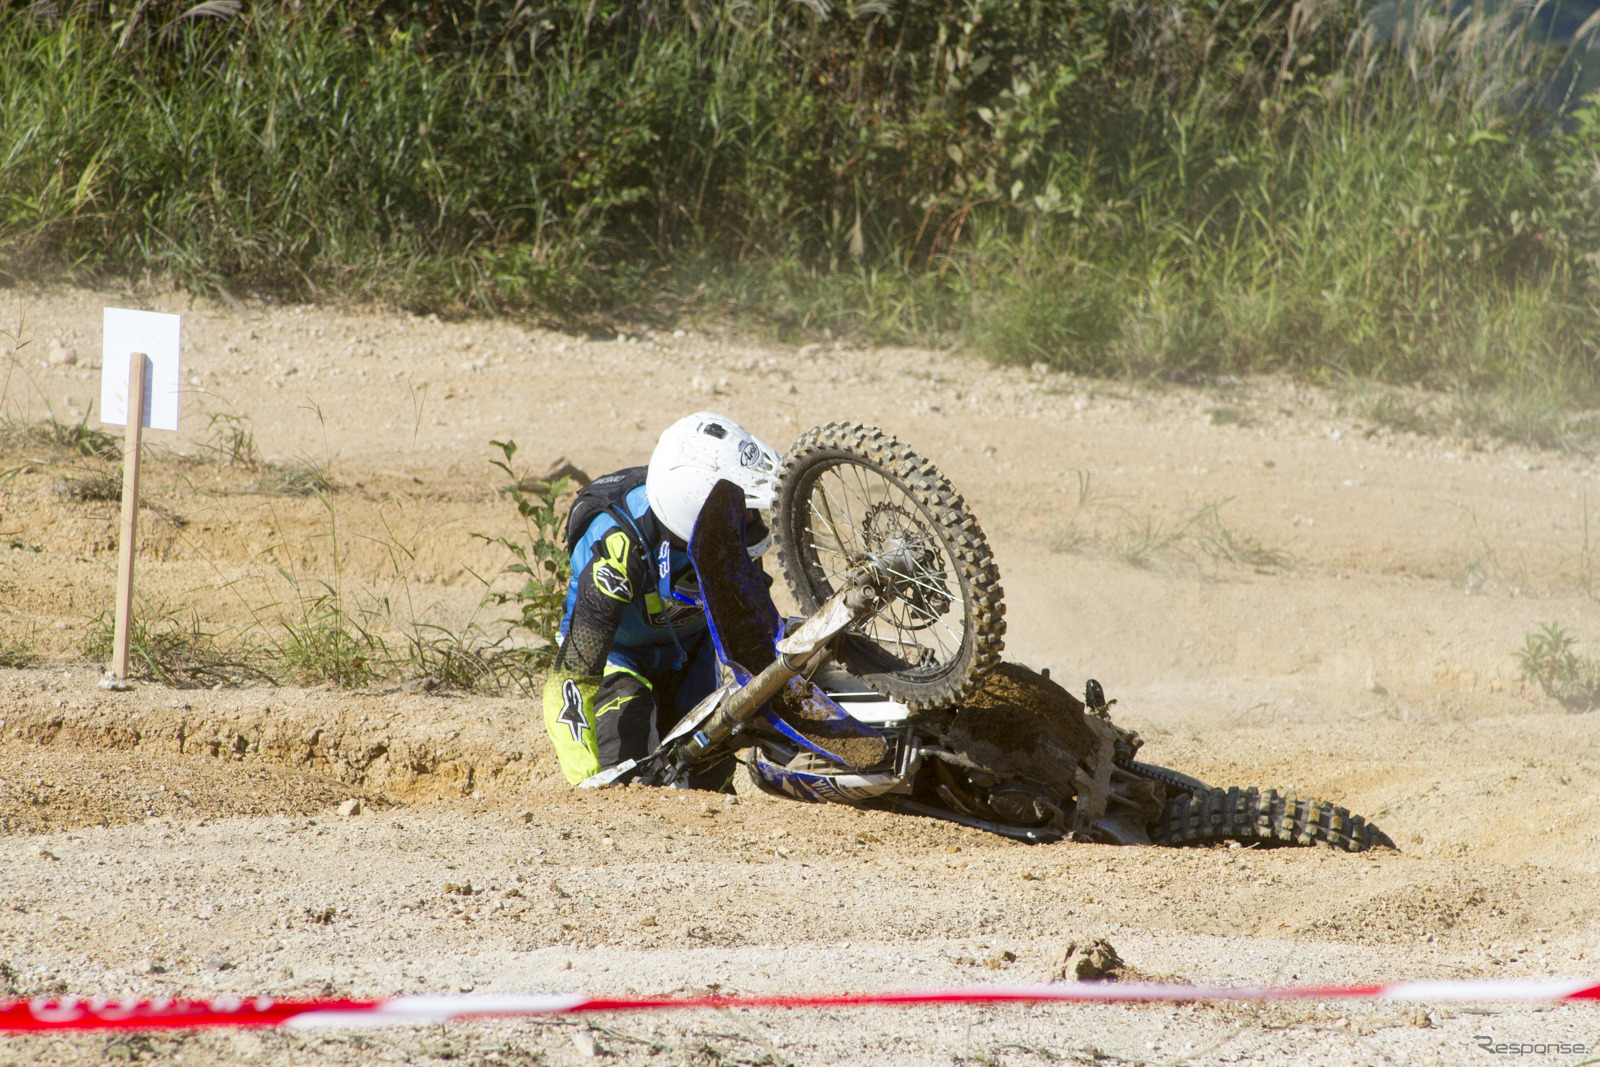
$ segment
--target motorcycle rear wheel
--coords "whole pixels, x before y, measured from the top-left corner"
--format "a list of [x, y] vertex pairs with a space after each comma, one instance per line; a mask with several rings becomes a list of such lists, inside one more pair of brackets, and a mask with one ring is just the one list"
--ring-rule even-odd
[[1382, 831], [1346, 809], [1318, 800], [1286, 796], [1275, 790], [1242, 789], [1236, 787], [1180, 794], [1169, 799], [1149, 833], [1155, 845], [1196, 846], [1232, 841], [1261, 847], [1320, 846], [1356, 853], [1378, 847], [1395, 848], [1393, 841]]
[[957, 704], [975, 689], [985, 673], [1000, 662], [1005, 626], [1002, 588], [987, 538], [960, 495], [934, 465], [882, 430], [858, 424], [832, 423], [806, 431], [789, 450], [780, 472], [773, 526], [782, 573], [802, 612], [812, 614], [843, 585], [844, 574], [869, 561], [894, 578], [895, 592], [872, 618], [840, 637], [839, 657], [848, 670], [871, 688], [920, 711]]

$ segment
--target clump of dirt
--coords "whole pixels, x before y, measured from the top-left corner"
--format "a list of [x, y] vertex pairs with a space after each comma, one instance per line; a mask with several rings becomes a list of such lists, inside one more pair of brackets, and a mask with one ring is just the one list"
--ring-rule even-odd
[[791, 719], [790, 723], [801, 735], [838, 758], [841, 762], [854, 769], [864, 769], [882, 762], [887, 754], [887, 743], [880, 737], [863, 736], [853, 733], [847, 733], [829, 723]]
[[854, 736], [829, 741], [822, 746], [839, 755], [843, 762], [854, 768], [863, 769], [881, 763], [887, 755], [887, 743], [881, 738]]
[[1083, 768], [1090, 777], [1100, 755], [1102, 731], [1087, 721], [1084, 705], [1060, 685], [1020, 664], [1004, 663], [994, 670], [957, 712], [947, 735], [951, 746], [981, 766], [1034, 779], [1076, 793], [1073, 767]]
[[1054, 977], [1061, 980], [1115, 980], [1124, 976], [1126, 965], [1110, 942], [1101, 937], [1081, 942], [1076, 941], [1069, 943]]

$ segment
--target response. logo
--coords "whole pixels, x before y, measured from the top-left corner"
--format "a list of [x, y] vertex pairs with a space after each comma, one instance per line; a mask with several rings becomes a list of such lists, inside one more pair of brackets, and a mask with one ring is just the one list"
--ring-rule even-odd
[[1585, 1055], [1600, 1048], [1582, 1043], [1551, 1041], [1516, 1041], [1508, 1042], [1496, 1041], [1493, 1036], [1480, 1034], [1473, 1037], [1476, 1046], [1486, 1052], [1496, 1055]]
[[631, 600], [631, 589], [625, 571], [606, 563], [601, 563], [595, 567], [593, 574], [595, 584], [609, 596], [619, 600]]

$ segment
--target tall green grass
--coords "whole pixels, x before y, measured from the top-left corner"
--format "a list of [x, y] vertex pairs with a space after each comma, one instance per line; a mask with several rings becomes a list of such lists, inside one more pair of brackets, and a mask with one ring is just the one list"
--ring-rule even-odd
[[1458, 7], [1393, 0], [1361, 12], [1326, 0], [906, 0], [878, 3], [554, 0], [540, 7], [505, 0], [224, 5], [153, 0], [130, 27], [96, 3], [0, 7], [0, 279], [156, 271], [197, 287], [303, 296], [331, 292], [444, 311], [500, 310], [571, 319], [730, 311], [777, 333], [854, 333], [895, 340], [966, 340], [991, 356], [1103, 374], [1197, 376], [1272, 367], [1497, 392], [1523, 404], [1591, 402], [1600, 394], [1600, 105], [1584, 98], [1593, 29], [1548, 4]]
[[[975, 293], [999, 302], [998, 313], [974, 312], [977, 328], [997, 353], [1098, 371], [1161, 367], [1182, 373], [1289, 365], [1409, 381], [1565, 390], [1594, 395], [1599, 298], [1594, 279], [1600, 236], [1600, 124], [1593, 104], [1573, 112], [1570, 126], [1555, 126], [1526, 105], [1538, 83], [1537, 50], [1515, 45], [1505, 20], [1424, 25], [1405, 49], [1380, 48], [1367, 31], [1328, 74], [1259, 99], [1260, 117], [1246, 124], [1198, 109], [1171, 115], [1163, 143], [1134, 143], [1126, 154], [1138, 172], [1116, 186], [1139, 186], [1141, 197], [1103, 204], [1099, 218], [1047, 219], [1020, 239], [1002, 228], [977, 255]], [[1181, 146], [1203, 144], [1203, 158], [1188, 159]], [[1016, 267], [996, 276], [990, 266], [1009, 259]]]

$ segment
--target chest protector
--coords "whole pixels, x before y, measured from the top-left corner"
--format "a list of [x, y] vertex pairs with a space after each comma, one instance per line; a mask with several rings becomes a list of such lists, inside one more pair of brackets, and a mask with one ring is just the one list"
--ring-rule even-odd
[[[627, 497], [645, 484], [647, 467], [641, 466], [622, 469], [594, 480], [579, 491], [569, 512], [564, 537], [569, 555], [574, 552], [593, 523], [604, 513], [635, 543], [637, 554], [630, 567], [636, 566], [645, 577], [647, 591], [631, 608], [642, 628], [625, 618], [618, 635], [619, 644], [655, 643], [661, 631], [682, 651], [677, 630], [692, 634], [702, 631], [706, 624], [700, 602], [698, 582], [692, 566], [672, 566], [667, 531], [650, 509], [636, 517], [628, 506]], [[687, 563], [687, 555], [679, 553], [683, 563]], [[569, 591], [568, 613], [573, 606]]]

